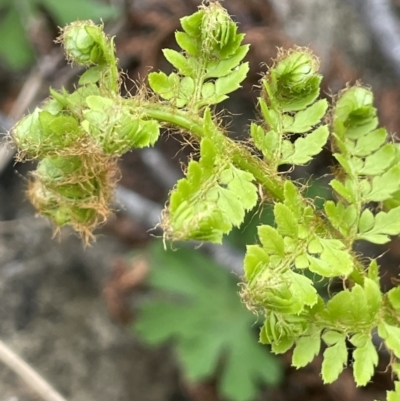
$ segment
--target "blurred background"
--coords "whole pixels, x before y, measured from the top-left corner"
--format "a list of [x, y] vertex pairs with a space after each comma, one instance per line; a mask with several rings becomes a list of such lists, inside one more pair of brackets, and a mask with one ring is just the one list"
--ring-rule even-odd
[[[32, 366], [69, 401], [315, 401], [350, 401], [383, 399], [392, 381], [386, 369], [389, 357], [381, 350], [381, 361], [372, 383], [365, 388], [356, 388], [351, 375], [351, 348], [349, 352], [349, 367], [333, 385], [323, 386], [320, 376], [321, 358], [317, 357], [309, 366], [298, 371], [290, 367], [291, 355], [272, 356], [267, 347], [257, 344], [258, 318], [244, 308], [238, 296], [245, 244], [256, 242], [256, 224], [272, 222], [268, 208], [261, 205], [251, 212], [244, 226], [232, 233], [222, 247], [175, 245], [173, 250], [164, 251], [160, 232], [155, 227], [169, 191], [180, 176], [191, 149], [187, 145], [183, 151], [177, 135], [164, 135], [154, 148], [130, 152], [120, 160], [121, 178], [116, 195], [116, 212], [96, 234], [96, 242], [87, 248], [68, 227], [56, 235], [46, 219], [37, 217], [25, 194], [33, 163], [14, 164], [12, 151], [0, 146], [0, 339]], [[308, 46], [320, 57], [324, 96], [329, 98], [350, 83], [359, 80], [372, 87], [381, 120], [396, 141], [400, 126], [400, 0], [226, 0], [222, 3], [234, 17], [251, 48], [247, 58], [252, 68], [242, 89], [221, 106], [229, 110], [225, 120], [233, 137], [245, 138], [249, 122], [256, 118], [257, 85], [260, 75], [277, 55], [277, 47]], [[150, 70], [170, 70], [160, 50], [166, 47], [176, 48], [174, 33], [179, 27], [179, 19], [196, 11], [201, 1], [191, 0], [0, 0], [0, 132], [7, 132], [15, 122], [47, 98], [49, 87], [72, 89], [82, 71], [66, 63], [60, 46], [54, 43], [60, 27], [76, 19], [91, 19], [104, 22], [106, 32], [116, 36], [117, 55], [127, 79], [123, 87], [124, 94], [135, 93], [135, 80], [143, 81]], [[325, 180], [333, 161], [327, 148], [320, 157], [308, 166], [294, 171], [293, 178], [309, 183], [308, 194], [318, 201], [331, 196]], [[0, 401], [42, 401], [30, 387], [0, 361]], [[367, 256], [381, 255], [383, 289], [388, 290], [397, 276], [400, 262], [400, 241], [394, 240], [389, 246], [358, 249]], [[327, 292], [326, 283], [321, 283], [321, 293]]]

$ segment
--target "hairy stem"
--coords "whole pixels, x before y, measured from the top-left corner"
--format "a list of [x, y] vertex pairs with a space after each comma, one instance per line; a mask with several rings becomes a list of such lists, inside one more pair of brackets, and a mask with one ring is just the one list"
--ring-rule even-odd
[[[223, 131], [215, 126], [215, 135], [224, 137], [224, 147], [235, 165], [243, 170], [250, 172], [258, 183], [262, 186], [263, 190], [268, 194], [276, 201], [282, 202], [284, 199], [284, 179], [277, 175], [275, 171], [269, 168], [268, 164], [260, 159], [254, 154], [242, 145], [224, 135]], [[204, 135], [204, 118], [186, 111], [174, 109], [165, 104], [144, 103], [142, 100], [138, 106], [131, 98], [128, 102], [136, 109], [140, 107], [140, 112], [147, 117], [183, 130], [194, 136], [196, 140], [200, 140]], [[362, 285], [365, 268], [357, 258], [353, 255], [353, 260], [355, 268], [348, 278], [353, 282]], [[315, 213], [315, 219], [321, 229], [331, 237], [332, 229], [325, 220]], [[337, 235], [335, 230], [335, 236]]]

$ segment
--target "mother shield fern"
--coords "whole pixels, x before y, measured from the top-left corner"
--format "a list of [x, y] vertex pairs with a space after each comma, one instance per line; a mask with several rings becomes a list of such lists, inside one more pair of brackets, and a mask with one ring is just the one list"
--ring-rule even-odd
[[[199, 157], [189, 162], [185, 174], [172, 191], [162, 222], [166, 238], [172, 240], [198, 240], [220, 243], [224, 235], [243, 222], [245, 214], [257, 204], [259, 186], [272, 203], [275, 220], [274, 226], [262, 225], [258, 228], [259, 244], [248, 245], [244, 263], [244, 278], [241, 294], [248, 307], [266, 318], [259, 337], [262, 343], [270, 344], [274, 353], [282, 353], [294, 347], [293, 366], [304, 367], [319, 353], [322, 342], [326, 344], [321, 376], [326, 384], [335, 381], [348, 361], [346, 340], [355, 346], [353, 371], [356, 384], [362, 386], [368, 383], [378, 362], [378, 355], [372, 340], [372, 332], [376, 330], [395, 360], [400, 357], [400, 292], [398, 287], [382, 294], [379, 284], [379, 265], [372, 259], [367, 267], [353, 250], [354, 242], [361, 240], [381, 244], [400, 233], [400, 151], [398, 145], [389, 142], [387, 132], [379, 127], [371, 91], [360, 85], [346, 89], [337, 96], [332, 107], [319, 98], [321, 76], [318, 72], [318, 61], [308, 49], [298, 48], [280, 52], [273, 65], [261, 80], [261, 93], [259, 98], [260, 120], [250, 125], [250, 145], [234, 141], [227, 136], [220, 118], [212, 109], [239, 88], [248, 71], [248, 64], [243, 61], [248, 50], [235, 23], [218, 3], [212, 2], [192, 15], [181, 19], [182, 30], [175, 34], [181, 52], [165, 48], [164, 54], [175, 70], [170, 74], [152, 72], [148, 78], [151, 91], [142, 88], [135, 97], [122, 98], [119, 91], [120, 78], [115, 59], [113, 41], [104, 35], [101, 28], [90, 22], [78, 22], [66, 27], [60, 39], [71, 61], [88, 67], [74, 92], [52, 90], [50, 99], [16, 125], [12, 135], [19, 150], [19, 159], [34, 158], [39, 159], [39, 167], [33, 175], [30, 196], [37, 208], [57, 225], [71, 224], [87, 238], [95, 226], [106, 217], [115, 179], [115, 159], [130, 149], [153, 145], [158, 138], [160, 125], [180, 130], [192, 143], [199, 143]], [[304, 197], [300, 186], [278, 170], [279, 166], [305, 165], [325, 147], [331, 146], [339, 167], [330, 184], [336, 195], [336, 201], [325, 201], [323, 210], [317, 210], [312, 201]], [[345, 289], [324, 301], [313, 285], [323, 277], [343, 279]], [[388, 393], [388, 400], [400, 399], [400, 390], [397, 384], [395, 391]], [[368, 206], [372, 202], [381, 206], [372, 210]], [[398, 375], [398, 365], [393, 363], [393, 372]]]

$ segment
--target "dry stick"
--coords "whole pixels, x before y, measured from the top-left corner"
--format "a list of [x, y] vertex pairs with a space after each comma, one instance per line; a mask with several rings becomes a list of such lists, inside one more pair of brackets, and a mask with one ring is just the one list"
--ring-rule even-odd
[[[13, 106], [9, 116], [11, 120], [18, 121], [29, 108], [31, 106], [42, 87], [47, 76], [54, 72], [60, 62], [64, 57], [62, 53], [58, 51], [43, 58], [36, 69], [30, 74]], [[0, 144], [0, 175], [9, 163], [15, 154], [15, 149], [10, 148], [5, 138]]]
[[162, 185], [166, 189], [171, 189], [182, 176], [182, 174], [173, 167], [165, 157], [158, 149], [154, 148], [145, 148], [140, 151], [140, 156], [142, 161], [150, 171], [154, 179], [156, 179], [160, 185]]
[[13, 371], [33, 390], [45, 401], [65, 401], [67, 400], [63, 397], [32, 368], [0, 340], [0, 360]]

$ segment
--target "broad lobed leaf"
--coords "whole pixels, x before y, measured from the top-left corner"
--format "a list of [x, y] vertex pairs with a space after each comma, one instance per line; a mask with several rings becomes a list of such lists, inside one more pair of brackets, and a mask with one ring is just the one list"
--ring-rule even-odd
[[216, 265], [208, 258], [193, 250], [165, 251], [160, 243], [156, 243], [150, 248], [150, 260], [152, 268], [149, 281], [152, 288], [156, 290], [140, 307], [140, 313], [134, 325], [135, 330], [143, 340], [152, 345], [160, 345], [167, 342], [173, 342], [174, 350], [188, 380], [199, 381], [208, 379], [219, 372], [218, 390], [232, 401], [249, 401], [257, 395], [258, 383], [275, 384], [280, 381], [282, 372], [278, 361], [257, 343], [252, 327], [255, 319], [245, 308], [236, 295], [237, 287], [236, 282], [228, 272]]

